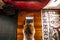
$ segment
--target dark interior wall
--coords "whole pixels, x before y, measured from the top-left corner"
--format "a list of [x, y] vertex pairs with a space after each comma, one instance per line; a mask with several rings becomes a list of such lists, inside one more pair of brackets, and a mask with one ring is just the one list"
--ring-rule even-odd
[[1, 16], [0, 14], [0, 40], [16, 40], [16, 31], [17, 23], [16, 19], [9, 17], [5, 16]]

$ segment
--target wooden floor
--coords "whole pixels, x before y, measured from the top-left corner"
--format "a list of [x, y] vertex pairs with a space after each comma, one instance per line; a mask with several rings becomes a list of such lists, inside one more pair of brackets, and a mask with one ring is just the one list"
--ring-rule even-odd
[[25, 12], [21, 11], [23, 12], [19, 12], [18, 17], [18, 22], [17, 35], [17, 40], [23, 40], [23, 31], [22, 33], [24, 21], [26, 16], [34, 16], [34, 21], [35, 33], [35, 40], [42, 40], [42, 30], [41, 17], [41, 12]]

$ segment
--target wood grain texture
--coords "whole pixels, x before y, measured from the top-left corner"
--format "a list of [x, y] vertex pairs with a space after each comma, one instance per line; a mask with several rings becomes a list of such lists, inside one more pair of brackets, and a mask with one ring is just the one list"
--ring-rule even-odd
[[41, 12], [27, 12], [21, 11], [23, 12], [19, 12], [18, 17], [18, 22], [17, 35], [17, 40], [23, 40], [23, 34], [22, 30], [23, 30], [24, 21], [26, 16], [34, 16], [34, 21], [35, 33], [35, 40], [42, 40], [42, 30], [41, 17]]

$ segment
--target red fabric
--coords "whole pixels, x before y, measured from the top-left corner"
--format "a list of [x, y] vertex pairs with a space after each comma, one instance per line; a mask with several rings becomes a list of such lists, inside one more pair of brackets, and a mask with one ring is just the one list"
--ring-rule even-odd
[[50, 0], [45, 0], [41, 2], [33, 2], [35, 1], [31, 2], [31, 1], [28, 2], [24, 1], [26, 2], [22, 1], [16, 1], [8, 0], [4, 0], [2, 1], [7, 2], [21, 9], [25, 9], [34, 10], [39, 10], [43, 8], [43, 7], [47, 5]]

